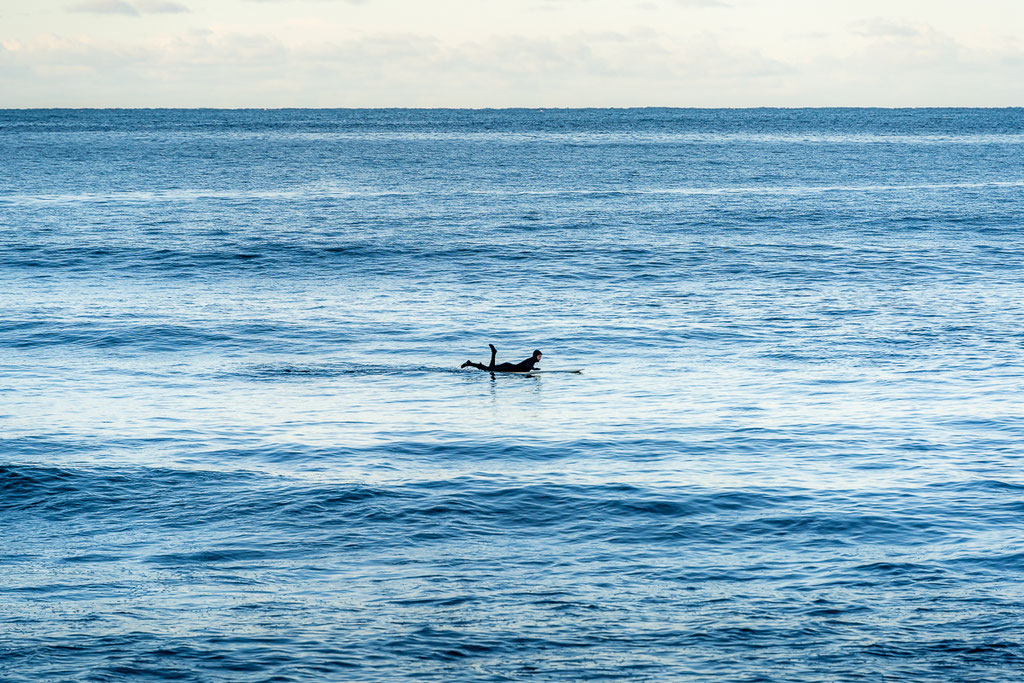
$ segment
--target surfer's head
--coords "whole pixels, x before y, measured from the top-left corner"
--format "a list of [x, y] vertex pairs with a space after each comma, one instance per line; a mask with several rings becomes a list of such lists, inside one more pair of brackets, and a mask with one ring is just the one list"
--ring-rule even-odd
[[533, 351], [532, 357], [537, 361], [541, 360], [542, 352], [538, 349]]

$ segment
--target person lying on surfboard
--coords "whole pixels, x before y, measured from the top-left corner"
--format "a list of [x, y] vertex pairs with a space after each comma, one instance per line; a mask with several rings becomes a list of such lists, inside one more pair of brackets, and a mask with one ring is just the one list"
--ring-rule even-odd
[[459, 367], [461, 368], [472, 367], [491, 372], [527, 372], [533, 370], [535, 365], [540, 361], [543, 353], [539, 350], [534, 350], [532, 356], [518, 363], [507, 363], [495, 364], [496, 352], [496, 348], [493, 344], [489, 344], [491, 352], [491, 356], [489, 365], [485, 365], [468, 360]]

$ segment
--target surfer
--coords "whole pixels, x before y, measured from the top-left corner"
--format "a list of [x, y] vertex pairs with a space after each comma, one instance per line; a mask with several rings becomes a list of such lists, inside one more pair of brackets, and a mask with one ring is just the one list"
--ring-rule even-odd
[[543, 353], [539, 350], [534, 350], [532, 356], [518, 363], [507, 363], [495, 364], [496, 352], [496, 347], [492, 344], [488, 344], [491, 351], [491, 356], [489, 365], [485, 365], [468, 360], [460, 366], [461, 368], [472, 367], [491, 372], [527, 372], [533, 370], [535, 365], [540, 361]]

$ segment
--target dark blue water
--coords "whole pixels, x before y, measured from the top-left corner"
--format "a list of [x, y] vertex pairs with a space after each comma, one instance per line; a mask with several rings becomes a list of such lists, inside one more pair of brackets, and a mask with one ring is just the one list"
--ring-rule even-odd
[[[349, 111], [6, 111], [0, 113], [0, 667], [2, 680], [337, 680], [1024, 681], [1024, 110], [821, 110]], [[544, 369], [584, 368], [582, 375], [495, 376], [457, 368], [466, 358], [486, 362], [489, 341], [511, 362], [542, 348]]]

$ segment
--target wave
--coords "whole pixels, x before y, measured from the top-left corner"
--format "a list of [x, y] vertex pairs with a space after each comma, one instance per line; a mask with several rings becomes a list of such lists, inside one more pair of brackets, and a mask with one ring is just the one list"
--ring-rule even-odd
[[60, 109], [0, 110], [0, 133], [127, 134], [140, 136], [167, 135], [179, 132], [220, 136], [237, 134], [262, 136], [289, 135], [483, 135], [570, 136], [574, 135], [643, 136], [677, 136], [706, 135], [801, 138], [822, 136], [829, 138], [942, 136], [952, 131], [968, 137], [1013, 135], [1022, 131], [1020, 108], [761, 108], [739, 109], [641, 107], [630, 108], [378, 109], [262, 109], [215, 110], [205, 109]]
[[4, 268], [36, 269], [48, 272], [57, 269], [91, 274], [102, 268], [115, 272], [135, 273], [139, 271], [166, 272], [181, 276], [197, 271], [220, 270], [230, 272], [238, 271], [285, 270], [294, 267], [334, 267], [342, 263], [358, 264], [369, 272], [386, 275], [415, 270], [420, 262], [427, 261], [472, 258], [484, 258], [504, 264], [539, 258], [549, 259], [570, 253], [568, 247], [539, 251], [535, 254], [497, 249], [492, 244], [435, 245], [413, 242], [384, 244], [375, 242], [340, 244], [309, 244], [265, 241], [257, 244], [213, 244], [203, 248], [156, 248], [102, 244], [82, 244], [75, 246], [58, 246], [10, 243], [0, 247]]
[[[928, 230], [936, 238], [912, 250], [900, 241], [872, 243], [869, 227], [862, 242], [825, 243], [806, 233], [785, 232], [766, 240], [754, 227], [732, 225], [728, 228], [739, 241], [749, 234], [757, 240], [737, 247], [705, 243], [696, 233], [651, 236], [638, 243], [616, 242], [603, 227], [586, 242], [575, 232], [536, 228], [499, 230], [490, 242], [463, 233], [444, 236], [411, 234], [391, 241], [345, 236], [294, 241], [269, 235], [260, 240], [213, 239], [159, 248], [109, 242], [103, 244], [92, 234], [74, 245], [32, 244], [10, 241], [0, 246], [0, 272], [30, 273], [32, 277], [47, 278], [58, 272], [66, 276], [192, 278], [259, 274], [305, 281], [329, 275], [333, 278], [378, 278], [385, 285], [397, 277], [424, 279], [433, 287], [454, 292], [471, 284], [546, 282], [552, 286], [618, 282], [675, 285], [681, 280], [703, 281], [741, 276], [783, 279], [795, 285], [866, 275], [896, 281], [925, 276], [975, 278], [979, 275], [1016, 269], [1012, 248], [970, 244], [954, 249], [936, 243], [944, 234], [1003, 235], [1017, 228], [991, 216], [957, 217], [940, 214], [908, 217], [901, 221], [902, 239], [909, 239], [919, 230]], [[718, 228], [718, 222], [711, 221], [703, 228], [709, 232]]]
[[[226, 521], [245, 529], [256, 521], [266, 530], [319, 529], [326, 534], [341, 526], [348, 527], [348, 543], [404, 543], [417, 534], [437, 532], [489, 535], [559, 533], [569, 537], [619, 544], [667, 544], [721, 541], [736, 549], [771, 538], [808, 548], [849, 547], [882, 542], [925, 547], [943, 543], [955, 544], [983, 517], [989, 530], [1014, 526], [1011, 516], [995, 509], [990, 486], [983, 482], [967, 496], [962, 489], [956, 497], [938, 497], [926, 488], [880, 491], [866, 497], [840, 491], [748, 487], [721, 489], [698, 486], [656, 486], [620, 483], [573, 483], [472, 476], [379, 484], [315, 481], [243, 470], [237, 471], [132, 467], [58, 467], [27, 464], [0, 465], [0, 510], [58, 520], [112, 519], [177, 528], [218, 525]], [[951, 560], [989, 566], [997, 560], [967, 557]], [[997, 563], [1019, 564], [1021, 553], [1011, 553]], [[899, 570], [867, 567], [872, 572]], [[975, 505], [989, 498], [984, 509]]]
[[[781, 133], [696, 131], [692, 132], [644, 131], [598, 131], [576, 132], [530, 131], [521, 132], [499, 131], [378, 131], [338, 132], [316, 131], [280, 132], [271, 133], [261, 132], [200, 133], [199, 137], [214, 139], [271, 139], [332, 142], [341, 141], [455, 142], [480, 143], [499, 145], [549, 144], [554, 145], [732, 145], [755, 144], [809, 145], [1024, 145], [1024, 133], [834, 133], [803, 131]], [[192, 138], [197, 134], [188, 131], [187, 137]]]
[[0, 345], [16, 349], [26, 349], [61, 346], [103, 349], [130, 347], [149, 352], [176, 351], [192, 347], [225, 345], [237, 340], [245, 327], [212, 329], [206, 323], [188, 324], [173, 324], [157, 321], [143, 321], [124, 316], [120, 319], [109, 320], [67, 319], [60, 320], [26, 319], [9, 319], [0, 323]]
[[224, 190], [198, 189], [81, 193], [0, 194], [0, 204], [13, 206], [99, 204], [183, 204], [208, 201], [283, 202], [373, 198], [426, 197], [441, 200], [468, 196], [491, 197], [534, 197], [573, 198], [746, 195], [802, 196], [831, 193], [874, 194], [954, 190], [1012, 189], [1024, 187], [1024, 180], [1012, 180], [922, 183], [816, 185], [731, 185], [676, 187], [598, 188], [550, 188], [534, 189], [512, 188], [463, 188], [396, 191], [364, 188], [329, 188], [315, 187], [269, 190]]
[[[912, 668], [914, 681], [947, 681], [951, 666], [967, 666], [992, 681], [1024, 664], [1024, 653], [1016, 639], [1021, 603], [1006, 582], [1024, 567], [1021, 553], [997, 539], [1017, 537], [1018, 518], [987, 525], [983, 539], [974, 537], [963, 518], [984, 518], [992, 504], [1019, 498], [1018, 489], [994, 495], [992, 482], [961, 482], [956, 491], [924, 488], [880, 491], [871, 496], [806, 488], [667, 486], [549, 481], [533, 473], [520, 478], [471, 476], [376, 483], [321, 479], [314, 481], [256, 473], [135, 467], [62, 467], [0, 465], [0, 511], [6, 536], [2, 598], [19, 625], [0, 645], [0, 673], [30, 672], [42, 680], [61, 679], [66, 671], [88, 672], [92, 678], [234, 676], [241, 671], [284, 678], [336, 677], [355, 680], [464, 678], [467, 666], [500, 674], [482, 680], [520, 677], [577, 680], [582, 672], [614, 678], [728, 678], [736, 669], [721, 653], [740, 653], [747, 661], [776, 651], [799, 680], [869, 680], [886, 659]], [[909, 618], [939, 620], [924, 641], [906, 636]], [[830, 657], [819, 650], [836, 639], [863, 643]], [[810, 646], [818, 655], [796, 670], [791, 658]], [[855, 674], [837, 679], [834, 670], [853, 655]], [[639, 646], [652, 659], [636, 661]]]

